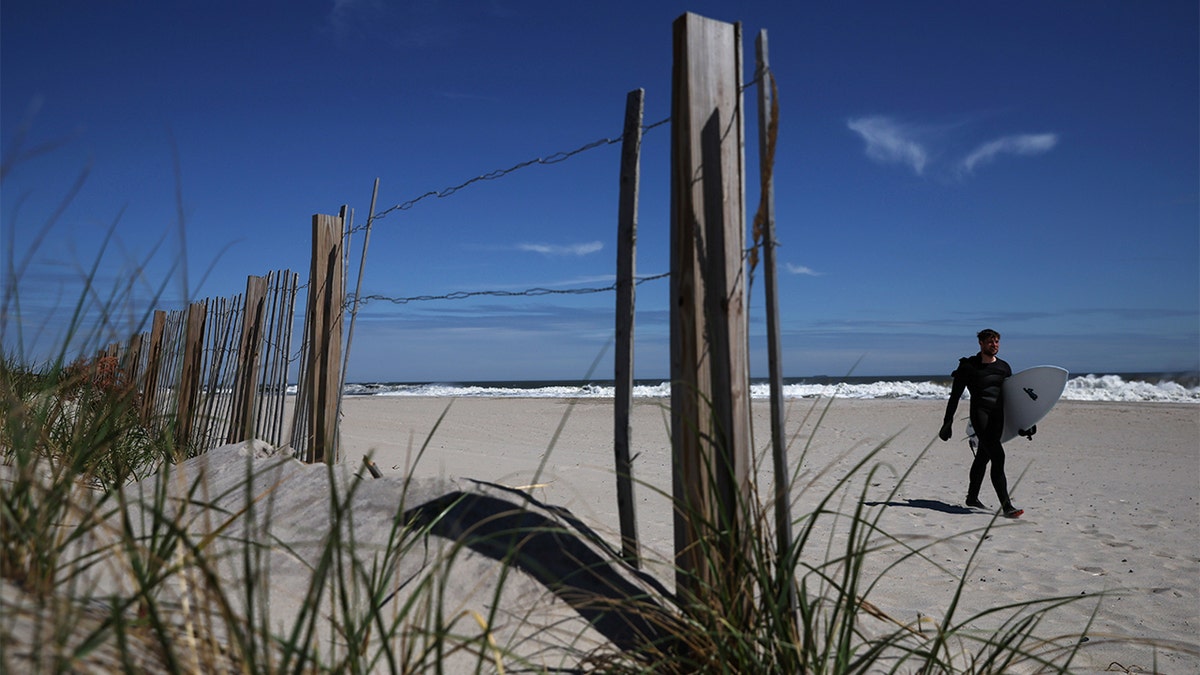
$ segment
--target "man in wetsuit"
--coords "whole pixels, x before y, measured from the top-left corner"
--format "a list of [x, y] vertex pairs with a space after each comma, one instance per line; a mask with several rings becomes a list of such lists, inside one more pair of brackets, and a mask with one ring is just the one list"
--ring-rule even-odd
[[939, 436], [944, 442], [952, 437], [952, 424], [959, 400], [965, 389], [970, 392], [970, 419], [978, 440], [978, 447], [969, 474], [969, 483], [966, 505], [977, 508], [987, 508], [979, 501], [979, 494], [988, 463], [991, 462], [991, 480], [1005, 517], [1018, 517], [1024, 512], [1013, 505], [1008, 494], [1004, 465], [1005, 454], [1000, 441], [1004, 426], [1004, 404], [1002, 392], [1003, 381], [1013, 374], [1009, 364], [998, 357], [1000, 334], [992, 329], [985, 329], [977, 334], [980, 350], [978, 354], [960, 359], [958, 367], [953, 373], [953, 384]]

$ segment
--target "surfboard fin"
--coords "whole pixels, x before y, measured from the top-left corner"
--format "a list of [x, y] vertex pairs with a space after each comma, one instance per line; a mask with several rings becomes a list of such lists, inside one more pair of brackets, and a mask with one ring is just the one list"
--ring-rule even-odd
[[1025, 430], [1018, 430], [1018, 435], [1024, 437], [1028, 440], [1032, 440], [1033, 435], [1035, 435], [1037, 431], [1037, 426], [1033, 424], [1029, 429]]

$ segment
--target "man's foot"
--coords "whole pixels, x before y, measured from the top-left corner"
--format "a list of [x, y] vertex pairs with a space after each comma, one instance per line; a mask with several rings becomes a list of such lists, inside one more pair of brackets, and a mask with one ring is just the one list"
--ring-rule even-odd
[[1003, 516], [1009, 518], [1018, 518], [1024, 513], [1023, 509], [1019, 509], [1011, 504], [1006, 504], [1002, 510]]
[[976, 508], [985, 509], [988, 508], [977, 498], [968, 498], [965, 503], [968, 507]]

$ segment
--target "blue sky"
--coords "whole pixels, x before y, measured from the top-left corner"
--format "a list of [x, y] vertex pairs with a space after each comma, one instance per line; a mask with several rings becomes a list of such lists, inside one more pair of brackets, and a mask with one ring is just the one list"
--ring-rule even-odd
[[[620, 135], [627, 92], [645, 88], [647, 125], [670, 117], [671, 23], [685, 11], [743, 24], [749, 70], [757, 31], [766, 28], [781, 107], [776, 189], [785, 374], [947, 374], [960, 356], [975, 352], [974, 332], [990, 326], [1004, 333], [1001, 355], [1016, 367], [1055, 362], [1076, 372], [1196, 370], [1200, 365], [1200, 275], [1198, 10], [1196, 2], [654, 2], [384, 2], [380, 0], [118, 3], [6, 0], [0, 7], [0, 128], [7, 171], [1, 189], [3, 265], [21, 269], [20, 314], [5, 317], [8, 350], [19, 333], [29, 354], [54, 344], [93, 262], [99, 295], [126, 298], [111, 330], [121, 335], [154, 308], [177, 309], [185, 299], [239, 294], [247, 276], [285, 268], [308, 272], [310, 217], [349, 205], [364, 224], [374, 178], [381, 179], [378, 211], [497, 169]], [[376, 221], [362, 292], [392, 297], [607, 286], [614, 276], [619, 143], [420, 202]], [[603, 352], [594, 378], [611, 377], [612, 293], [367, 304], [359, 313], [349, 374], [350, 381], [579, 378]], [[669, 270], [669, 126], [648, 130], [643, 149], [637, 273], [646, 277]], [[660, 378], [669, 374], [667, 280], [638, 287], [636, 376]], [[766, 362], [760, 274], [752, 298], [752, 371], [762, 376]], [[748, 165], [755, 168], [754, 90], [746, 91]], [[101, 257], [100, 245], [111, 226], [115, 237]]]

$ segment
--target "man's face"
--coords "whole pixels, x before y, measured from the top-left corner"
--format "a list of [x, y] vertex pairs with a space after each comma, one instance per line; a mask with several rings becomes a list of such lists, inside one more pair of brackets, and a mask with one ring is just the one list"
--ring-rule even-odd
[[979, 342], [982, 353], [988, 356], [995, 356], [999, 350], [1000, 338], [995, 336], [991, 336], [981, 340]]

